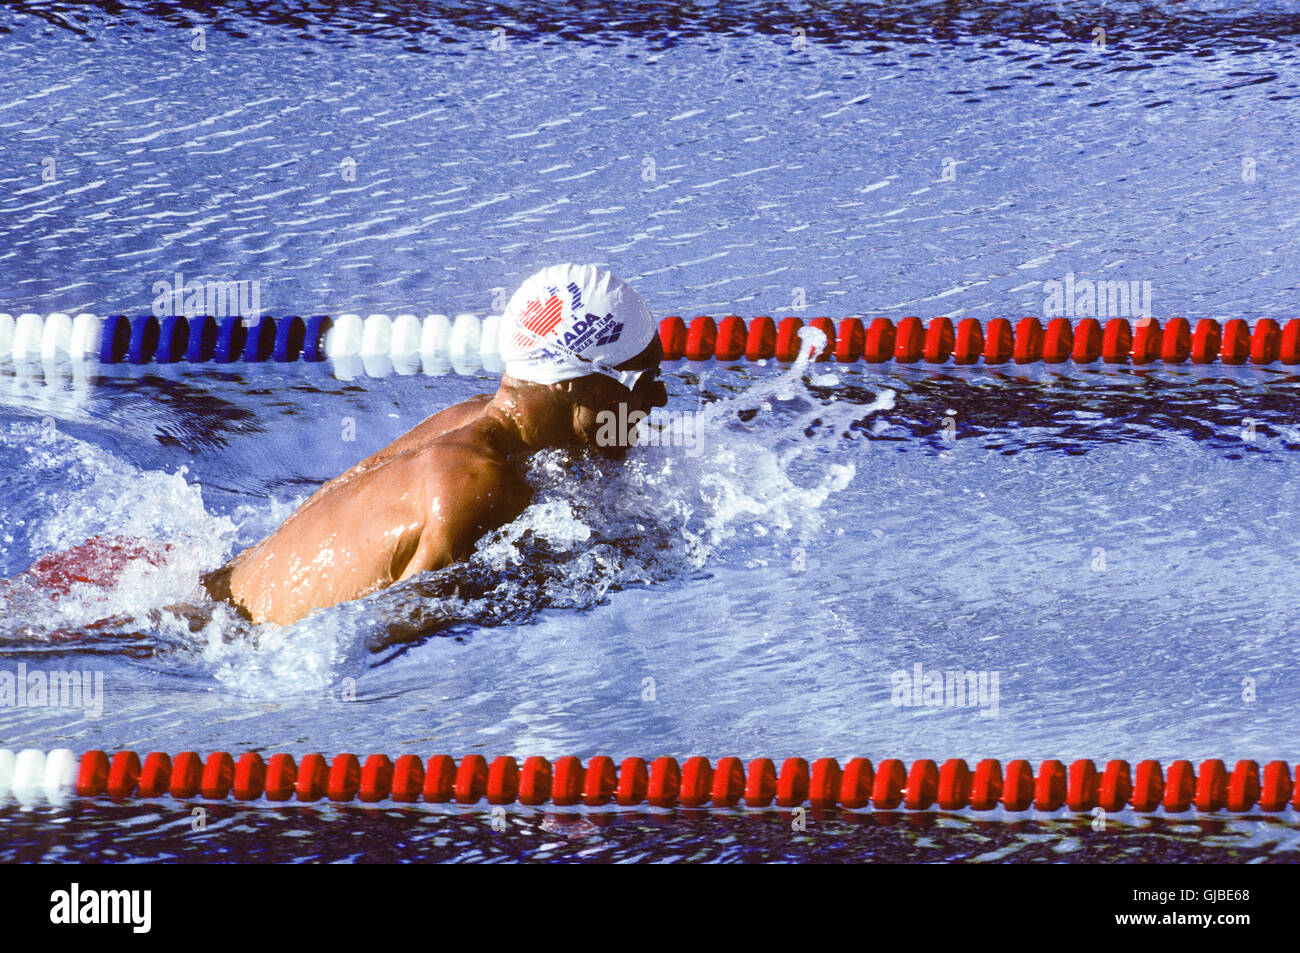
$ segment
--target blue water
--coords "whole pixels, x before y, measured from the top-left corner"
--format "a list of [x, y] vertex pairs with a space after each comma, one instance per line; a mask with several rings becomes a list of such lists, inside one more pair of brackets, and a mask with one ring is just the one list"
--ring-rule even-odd
[[[460, 587], [451, 599], [425, 579], [287, 627], [252, 629], [222, 614], [196, 632], [162, 608], [195, 594], [198, 574], [274, 528], [313, 488], [443, 406], [493, 387], [492, 375], [333, 376], [328, 366], [111, 370], [87, 379], [0, 366], [0, 574], [101, 532], [172, 540], [178, 555], [161, 572], [137, 565], [119, 588], [9, 612], [0, 624], [3, 664], [102, 670], [105, 713], [0, 708], [0, 746], [13, 747], [654, 756], [1296, 759], [1296, 614], [1298, 379], [1283, 369], [802, 368], [678, 364], [668, 373], [671, 411], [711, 408], [702, 448], [644, 448], [620, 468], [544, 455], [532, 470], [539, 504], [445, 579]], [[265, 312], [487, 312], [535, 268], [560, 260], [597, 261], [634, 283], [656, 313], [1004, 316], [1043, 313], [1044, 283], [1067, 275], [1151, 282], [1155, 316], [1290, 318], [1294, 301], [1296, 18], [1281, 5], [993, 4], [941, 20], [944, 5], [831, 5], [770, 16], [755, 6], [634, 8], [600, 19], [568, 8], [508, 6], [491, 23], [469, 9], [401, 13], [357, 3], [324, 19], [307, 6], [13, 5], [0, 10], [0, 302], [6, 311], [149, 311], [157, 280], [259, 280]], [[821, 849], [776, 820], [600, 824], [519, 812], [520, 839], [504, 846], [479, 815], [365, 813], [378, 855], [410, 857], [805, 858]], [[4, 859], [97, 856], [106, 829], [123, 857], [198, 856], [257, 859], [259, 837], [284, 859], [354, 856], [325, 843], [355, 815], [230, 813], [224, 848], [181, 836], [185, 805], [24, 811], [6, 805]], [[967, 820], [867, 838], [828, 819], [844, 857], [1150, 858], [1151, 830], [1104, 847], [1084, 829], [1001, 830], [987, 849]], [[1175, 824], [1158, 832], [1162, 858], [1295, 859], [1294, 828], [1254, 821], [1215, 831]], [[999, 673], [998, 712], [893, 705], [893, 676], [917, 666]], [[134, 623], [106, 634], [85, 625], [118, 612]], [[440, 634], [390, 646], [394, 627]], [[1107, 50], [1090, 46], [1096, 21], [1106, 23]], [[796, 20], [809, 44], [792, 50]]]
[[[769, 10], [762, 4], [637, 5], [587, 10], [564, 4], [445, 5], [409, 12], [385, 3], [350, 3], [328, 13], [305, 3], [142, 4], [15, 4], [1, 13], [0, 100], [0, 282], [8, 311], [149, 311], [155, 282], [186, 278], [262, 281], [262, 308], [272, 314], [320, 311], [487, 310], [536, 269], [562, 259], [606, 263], [638, 288], [655, 312], [764, 314], [793, 308], [799, 288], [809, 314], [1017, 316], [1042, 313], [1042, 282], [1065, 275], [1152, 281], [1156, 315], [1285, 317], [1296, 301], [1290, 254], [1300, 213], [1296, 152], [1298, 18], [1291, 3], [980, 3], [956, 13], [945, 3], [843, 3]], [[1093, 47], [1098, 25], [1107, 30], [1105, 51]], [[51, 158], [56, 182], [41, 179]]]

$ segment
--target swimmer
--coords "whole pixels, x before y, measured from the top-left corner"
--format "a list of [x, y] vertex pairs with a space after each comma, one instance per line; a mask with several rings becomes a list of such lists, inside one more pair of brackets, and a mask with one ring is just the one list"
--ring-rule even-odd
[[526, 280], [508, 303], [501, 324], [501, 352], [506, 369], [496, 394], [478, 396], [432, 415], [403, 436], [318, 489], [276, 531], [203, 578], [209, 594], [229, 602], [255, 623], [291, 624], [316, 609], [354, 600], [411, 577], [465, 560], [483, 535], [515, 519], [531, 502], [523, 468], [529, 456], [547, 447], [587, 447], [618, 459], [629, 449], [601, 439], [603, 411], [647, 414], [668, 401], [658, 374], [662, 354], [655, 321], [644, 301], [626, 282], [595, 266], [566, 264], [546, 268]]

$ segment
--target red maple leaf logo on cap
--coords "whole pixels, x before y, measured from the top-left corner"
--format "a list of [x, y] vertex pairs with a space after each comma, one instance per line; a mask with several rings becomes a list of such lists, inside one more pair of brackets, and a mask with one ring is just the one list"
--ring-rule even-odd
[[559, 296], [553, 293], [544, 301], [536, 298], [529, 301], [520, 320], [521, 325], [531, 331], [543, 337], [549, 336], [559, 324], [562, 318], [563, 304]]

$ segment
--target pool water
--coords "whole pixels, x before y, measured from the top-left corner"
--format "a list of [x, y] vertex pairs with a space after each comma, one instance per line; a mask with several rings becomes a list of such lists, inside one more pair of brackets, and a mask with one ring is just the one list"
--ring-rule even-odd
[[[698, 444], [637, 448], [623, 465], [545, 453], [532, 464], [536, 504], [459, 566], [283, 627], [251, 627], [219, 609], [198, 629], [164, 607], [197, 596], [197, 576], [271, 530], [319, 485], [443, 406], [495, 387], [492, 374], [333, 374], [330, 365], [113, 368], [82, 377], [0, 365], [0, 575], [99, 533], [170, 541], [166, 567], [135, 563], [112, 591], [84, 587], [56, 604], [32, 595], [0, 620], [0, 664], [103, 672], [103, 712], [0, 708], [3, 747], [519, 755], [1015, 758], [1300, 758], [1296, 743], [1297, 391], [1288, 368], [930, 368], [677, 363], [667, 367], [671, 412], [695, 415]], [[1156, 316], [1286, 318], [1295, 299], [1293, 236], [1300, 179], [1294, 175], [1296, 20], [1280, 5], [988, 5], [950, 16], [946, 4], [826, 6], [805, 11], [808, 48], [791, 49], [791, 27], [744, 5], [644, 11], [601, 22], [566, 8], [500, 7], [507, 47], [492, 49], [492, 24], [460, 8], [408, 14], [356, 3], [322, 23], [306, 6], [218, 4], [198, 10], [17, 4], [1, 12], [0, 278], [6, 311], [149, 311], [155, 282], [172, 278], [259, 280], [267, 313], [487, 311], [534, 269], [557, 260], [598, 261], [635, 284], [656, 313], [1012, 316], [1043, 313], [1044, 283], [1071, 274], [1151, 282]], [[778, 813], [601, 817], [512, 811], [513, 835], [492, 830], [481, 812], [210, 807], [215, 837], [190, 836], [188, 804], [1, 808], [5, 858], [426, 859], [531, 858], [1296, 859], [1294, 826], [1276, 821], [1116, 823], [1107, 841], [1060, 820], [984, 827], [965, 817], [883, 824], [834, 815], [796, 839]], [[995, 700], [960, 706], [898, 705], [897, 682], [918, 667], [998, 676]], [[1107, 51], [1090, 46], [1092, 13], [1110, 23]], [[347, 826], [368, 832], [363, 848], [337, 836]]]
[[[458, 375], [338, 381], [319, 365], [263, 373], [202, 368], [100, 378], [82, 395], [47, 387], [43, 412], [59, 425], [44, 443], [38, 421], [11, 420], [0, 453], [30, 493], [5, 504], [5, 574], [20, 572], [34, 556], [110, 530], [175, 541], [182, 555], [159, 570], [141, 561], [112, 593], [83, 587], [61, 602], [4, 622], [6, 663], [104, 672], [103, 715], [40, 707], [4, 712], [6, 742], [14, 746], [277, 751], [564, 754], [947, 758], [1295, 758], [1292, 611], [1299, 519], [1291, 475], [1300, 439], [1289, 419], [1300, 378], [1271, 371], [1084, 369], [1004, 372], [675, 364], [670, 375], [670, 411], [708, 401], [703, 447], [638, 447], [625, 466], [541, 457], [530, 472], [539, 498], [518, 522], [484, 543], [470, 563], [282, 627], [251, 627], [227, 614], [195, 633], [162, 607], [197, 595], [197, 574], [267, 531], [316, 485], [400, 432], [422, 414], [492, 383]], [[898, 706], [894, 678], [916, 667], [998, 673], [997, 705]], [[1290, 829], [1271, 822], [1213, 847], [1264, 837], [1260, 857], [1296, 850]], [[202, 394], [203, 419], [160, 409], [176, 387]], [[399, 811], [366, 821], [433, 833], [428, 816]], [[133, 624], [53, 639], [120, 610], [133, 614]], [[693, 838], [674, 828], [662, 850], [687, 849]], [[415, 835], [411, 851], [450, 855]], [[740, 833], [737, 852], [770, 856]], [[346, 416], [355, 418], [356, 442], [341, 440]], [[601, 847], [631, 858], [648, 847]], [[859, 849], [897, 851], [868, 836]], [[519, 825], [544, 824], [545, 815], [527, 811]], [[156, 805], [140, 807], [144, 818], [170, 816]], [[974, 849], [955, 833], [954, 857]]]

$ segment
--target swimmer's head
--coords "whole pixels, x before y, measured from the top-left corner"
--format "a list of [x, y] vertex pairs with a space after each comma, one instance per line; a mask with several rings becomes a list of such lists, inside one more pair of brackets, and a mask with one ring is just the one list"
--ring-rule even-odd
[[620, 370], [618, 366], [640, 355], [656, 337], [656, 323], [644, 300], [625, 281], [593, 265], [564, 264], [547, 267], [526, 279], [507, 304], [500, 326], [500, 351], [506, 374], [518, 380], [547, 385], [595, 374], [607, 376], [632, 391], [638, 379], [638, 373]]
[[[508, 378], [549, 387], [561, 394], [574, 415], [572, 428], [577, 440], [612, 456], [622, 456], [633, 442], [622, 422], [667, 403], [665, 387], [657, 378], [662, 352], [655, 321], [643, 299], [627, 283], [607, 271], [591, 265], [564, 264], [547, 268], [527, 279], [508, 303], [501, 324], [500, 349]], [[609, 442], [609, 415], [620, 421], [617, 441]]]

